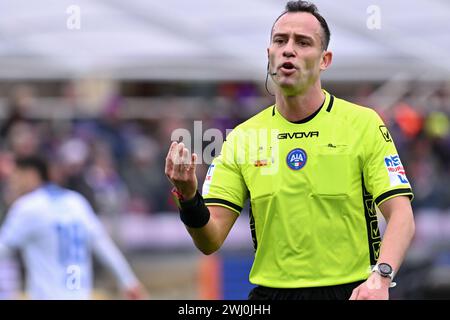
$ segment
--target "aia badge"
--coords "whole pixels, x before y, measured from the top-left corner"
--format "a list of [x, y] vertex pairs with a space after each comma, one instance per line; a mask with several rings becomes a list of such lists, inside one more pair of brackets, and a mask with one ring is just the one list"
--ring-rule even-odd
[[387, 168], [391, 186], [396, 186], [405, 184], [409, 184], [409, 180], [408, 182], [405, 171], [403, 166], [398, 155], [391, 155], [389, 156], [384, 158], [386, 168]]
[[303, 149], [297, 148], [289, 152], [286, 159], [287, 164], [292, 170], [296, 170], [296, 171], [301, 169], [305, 166], [307, 159], [307, 155], [306, 153]]

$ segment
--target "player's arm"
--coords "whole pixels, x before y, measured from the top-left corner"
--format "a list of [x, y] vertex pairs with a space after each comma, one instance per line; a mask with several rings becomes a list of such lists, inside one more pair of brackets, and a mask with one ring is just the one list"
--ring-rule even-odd
[[[384, 234], [379, 257], [377, 263], [388, 263], [395, 271], [399, 270], [414, 235], [415, 229], [413, 214], [409, 198], [405, 196], [400, 196], [389, 199], [380, 204], [379, 208], [388, 223]], [[372, 272], [368, 279], [365, 283], [354, 290], [351, 299], [365, 300], [368, 299], [388, 299], [389, 295], [388, 291], [392, 280], [387, 277], [382, 277], [378, 272]]]
[[109, 269], [118, 281], [123, 292], [126, 298], [134, 300], [139, 299], [144, 299], [148, 297], [148, 294], [137, 278], [123, 255], [103, 228], [102, 228], [97, 231], [95, 240], [93, 242], [93, 252], [102, 264], [108, 269]]
[[190, 154], [187, 148], [185, 148], [183, 143], [172, 142], [166, 158], [165, 174], [176, 189], [179, 195], [184, 201], [180, 201], [181, 213], [181, 217], [197, 248], [205, 254], [210, 254], [216, 251], [221, 247], [238, 216], [236, 213], [229, 209], [221, 206], [210, 206], [206, 207], [203, 198], [197, 191], [198, 185], [197, 179], [195, 173], [195, 162], [197, 158], [196, 154]]
[[23, 247], [32, 232], [34, 225], [31, 221], [36, 221], [32, 211], [26, 209], [23, 205], [23, 201], [20, 202], [15, 202], [7, 212], [5, 220], [1, 226], [0, 231], [0, 258], [11, 256], [14, 251]]
[[93, 243], [93, 251], [94, 253], [102, 264], [111, 271], [119, 282], [121, 287], [127, 299], [143, 299], [147, 297], [147, 293], [136, 277], [128, 263], [123, 255], [107, 234], [105, 230], [100, 230], [97, 235]]
[[220, 248], [228, 235], [238, 216], [235, 212], [227, 208], [219, 206], [208, 206], [207, 208], [210, 213], [210, 218], [207, 224], [201, 228], [191, 228], [187, 226], [186, 227], [196, 246], [201, 252], [207, 255], [212, 254]]
[[[372, 113], [372, 117], [365, 135], [366, 146], [365, 159], [363, 170], [365, 185], [369, 193], [374, 195], [374, 202], [378, 207], [387, 221], [387, 226], [381, 243], [380, 252], [377, 259], [377, 264], [386, 263], [392, 267], [394, 274], [398, 271], [409, 247], [415, 231], [413, 213], [410, 202], [414, 196], [409, 182], [392, 138], [381, 119], [376, 113]], [[392, 280], [390, 276], [383, 277], [377, 272], [372, 272], [367, 281], [353, 291], [352, 299], [389, 299], [389, 290]]]
[[80, 210], [86, 213], [86, 223], [88, 227], [90, 237], [92, 241], [92, 251], [101, 264], [111, 272], [117, 280], [121, 289], [126, 297], [129, 299], [143, 299], [149, 297], [145, 289], [139, 281], [122, 253], [113, 241], [94, 212], [88, 201], [83, 196], [79, 195], [78, 200], [81, 207]]
[[391, 265], [394, 270], [398, 271], [402, 263], [414, 235], [415, 231], [415, 226], [413, 214], [410, 201], [407, 196], [398, 196], [385, 201], [379, 205], [380, 210], [387, 222], [387, 226], [384, 234], [379, 256], [378, 263], [387, 262]]

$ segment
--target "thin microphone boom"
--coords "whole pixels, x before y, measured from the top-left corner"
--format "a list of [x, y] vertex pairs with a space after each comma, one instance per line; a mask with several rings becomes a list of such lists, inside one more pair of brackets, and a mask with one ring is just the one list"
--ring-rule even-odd
[[268, 83], [269, 73], [272, 77], [273, 76], [277, 74], [276, 72], [271, 72], [270, 69], [270, 64], [268, 61], [267, 65], [267, 69], [265, 83], [265, 88], [268, 93], [272, 96], [273, 96], [275, 95], [271, 93], [268, 88]]
[[277, 74], [276, 70], [275, 72], [272, 72], [270, 69], [270, 64], [268, 61], [267, 68], [267, 73], [271, 75], [272, 76], [277, 75]]

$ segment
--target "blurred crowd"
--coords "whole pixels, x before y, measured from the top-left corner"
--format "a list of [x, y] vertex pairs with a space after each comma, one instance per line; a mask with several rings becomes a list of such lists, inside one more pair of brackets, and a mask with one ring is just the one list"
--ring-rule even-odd
[[[232, 128], [242, 120], [232, 115], [211, 118], [206, 111], [200, 115], [184, 114], [180, 104], [167, 99], [169, 106], [162, 106], [168, 112], [164, 113], [160, 106], [149, 103], [136, 112], [131, 111], [120, 95], [114, 94], [105, 98], [97, 113], [82, 112], [85, 108], [71, 89], [63, 91], [61, 99], [62, 104], [59, 108], [70, 108], [69, 112], [62, 116], [54, 116], [55, 112], [59, 114], [58, 106], [52, 109], [42, 104], [37, 90], [30, 86], [21, 85], [13, 88], [3, 107], [0, 125], [0, 217], [4, 214], [7, 208], [18, 195], [10, 188], [8, 181], [14, 157], [39, 154], [49, 161], [51, 168], [51, 179], [61, 185], [79, 192], [88, 199], [99, 215], [116, 216], [122, 214], [151, 214], [177, 210], [170, 194], [170, 186], [164, 174], [165, 157], [169, 146], [172, 132], [179, 127], [193, 131], [193, 120], [202, 120], [203, 129], [214, 128]], [[204, 164], [198, 168], [200, 182], [205, 175], [208, 166]], [[231, 108], [229, 112], [237, 112], [237, 108]], [[222, 108], [228, 109], [229, 100]]]
[[399, 153], [414, 191], [415, 197], [413, 203], [413, 209], [436, 209], [443, 212], [450, 212], [450, 105], [450, 95], [442, 98], [448, 104], [444, 104], [439, 108], [419, 108], [406, 102], [400, 102], [387, 112], [379, 111], [393, 136]]
[[[16, 196], [7, 183], [13, 157], [17, 155], [41, 154], [50, 160], [52, 179], [62, 185], [80, 192], [88, 198], [98, 214], [113, 216], [123, 214], [151, 214], [176, 210], [170, 196], [170, 186], [164, 174], [164, 161], [173, 130], [179, 128], [193, 129], [193, 120], [202, 120], [202, 130], [217, 128], [224, 132], [271, 104], [271, 98], [259, 85], [246, 83], [229, 83], [216, 86], [205, 95], [192, 89], [189, 93], [192, 97], [200, 97], [198, 108], [190, 108], [186, 98], [186, 106], [173, 96], [162, 96], [163, 104], [152, 105], [152, 98], [147, 105], [144, 98], [140, 99], [144, 108], [137, 114], [127, 101], [126, 95], [117, 93], [110, 95], [100, 103], [99, 112], [87, 115], [74, 112], [73, 116], [57, 117], [38, 111], [42, 103], [39, 93], [33, 87], [21, 85], [14, 88], [8, 96], [1, 112], [0, 125], [0, 172], [1, 216]], [[418, 106], [406, 99], [387, 109], [377, 109], [385, 121], [393, 136], [415, 193], [414, 208], [436, 208], [445, 210], [450, 208], [450, 93], [443, 90], [432, 97], [439, 100], [438, 107]], [[61, 93], [62, 108], [82, 109], [78, 100], [70, 89]], [[199, 183], [202, 183], [207, 165], [201, 165], [198, 171]], [[362, 95], [359, 100], [353, 102], [366, 104]], [[339, 97], [339, 90], [328, 89]]]

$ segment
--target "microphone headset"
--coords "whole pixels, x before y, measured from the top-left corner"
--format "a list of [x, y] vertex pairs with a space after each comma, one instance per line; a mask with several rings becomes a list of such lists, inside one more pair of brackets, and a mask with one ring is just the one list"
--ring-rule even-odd
[[268, 79], [269, 73], [272, 77], [273, 76], [277, 75], [277, 72], [271, 72], [270, 69], [270, 61], [268, 61], [267, 66], [266, 76], [265, 83], [265, 88], [268, 93], [272, 96], [276, 96], [270, 92], [268, 88]]
[[267, 68], [267, 73], [273, 76], [276, 75], [277, 75], [277, 74], [276, 70], [275, 72], [270, 72], [270, 64], [268, 61]]

